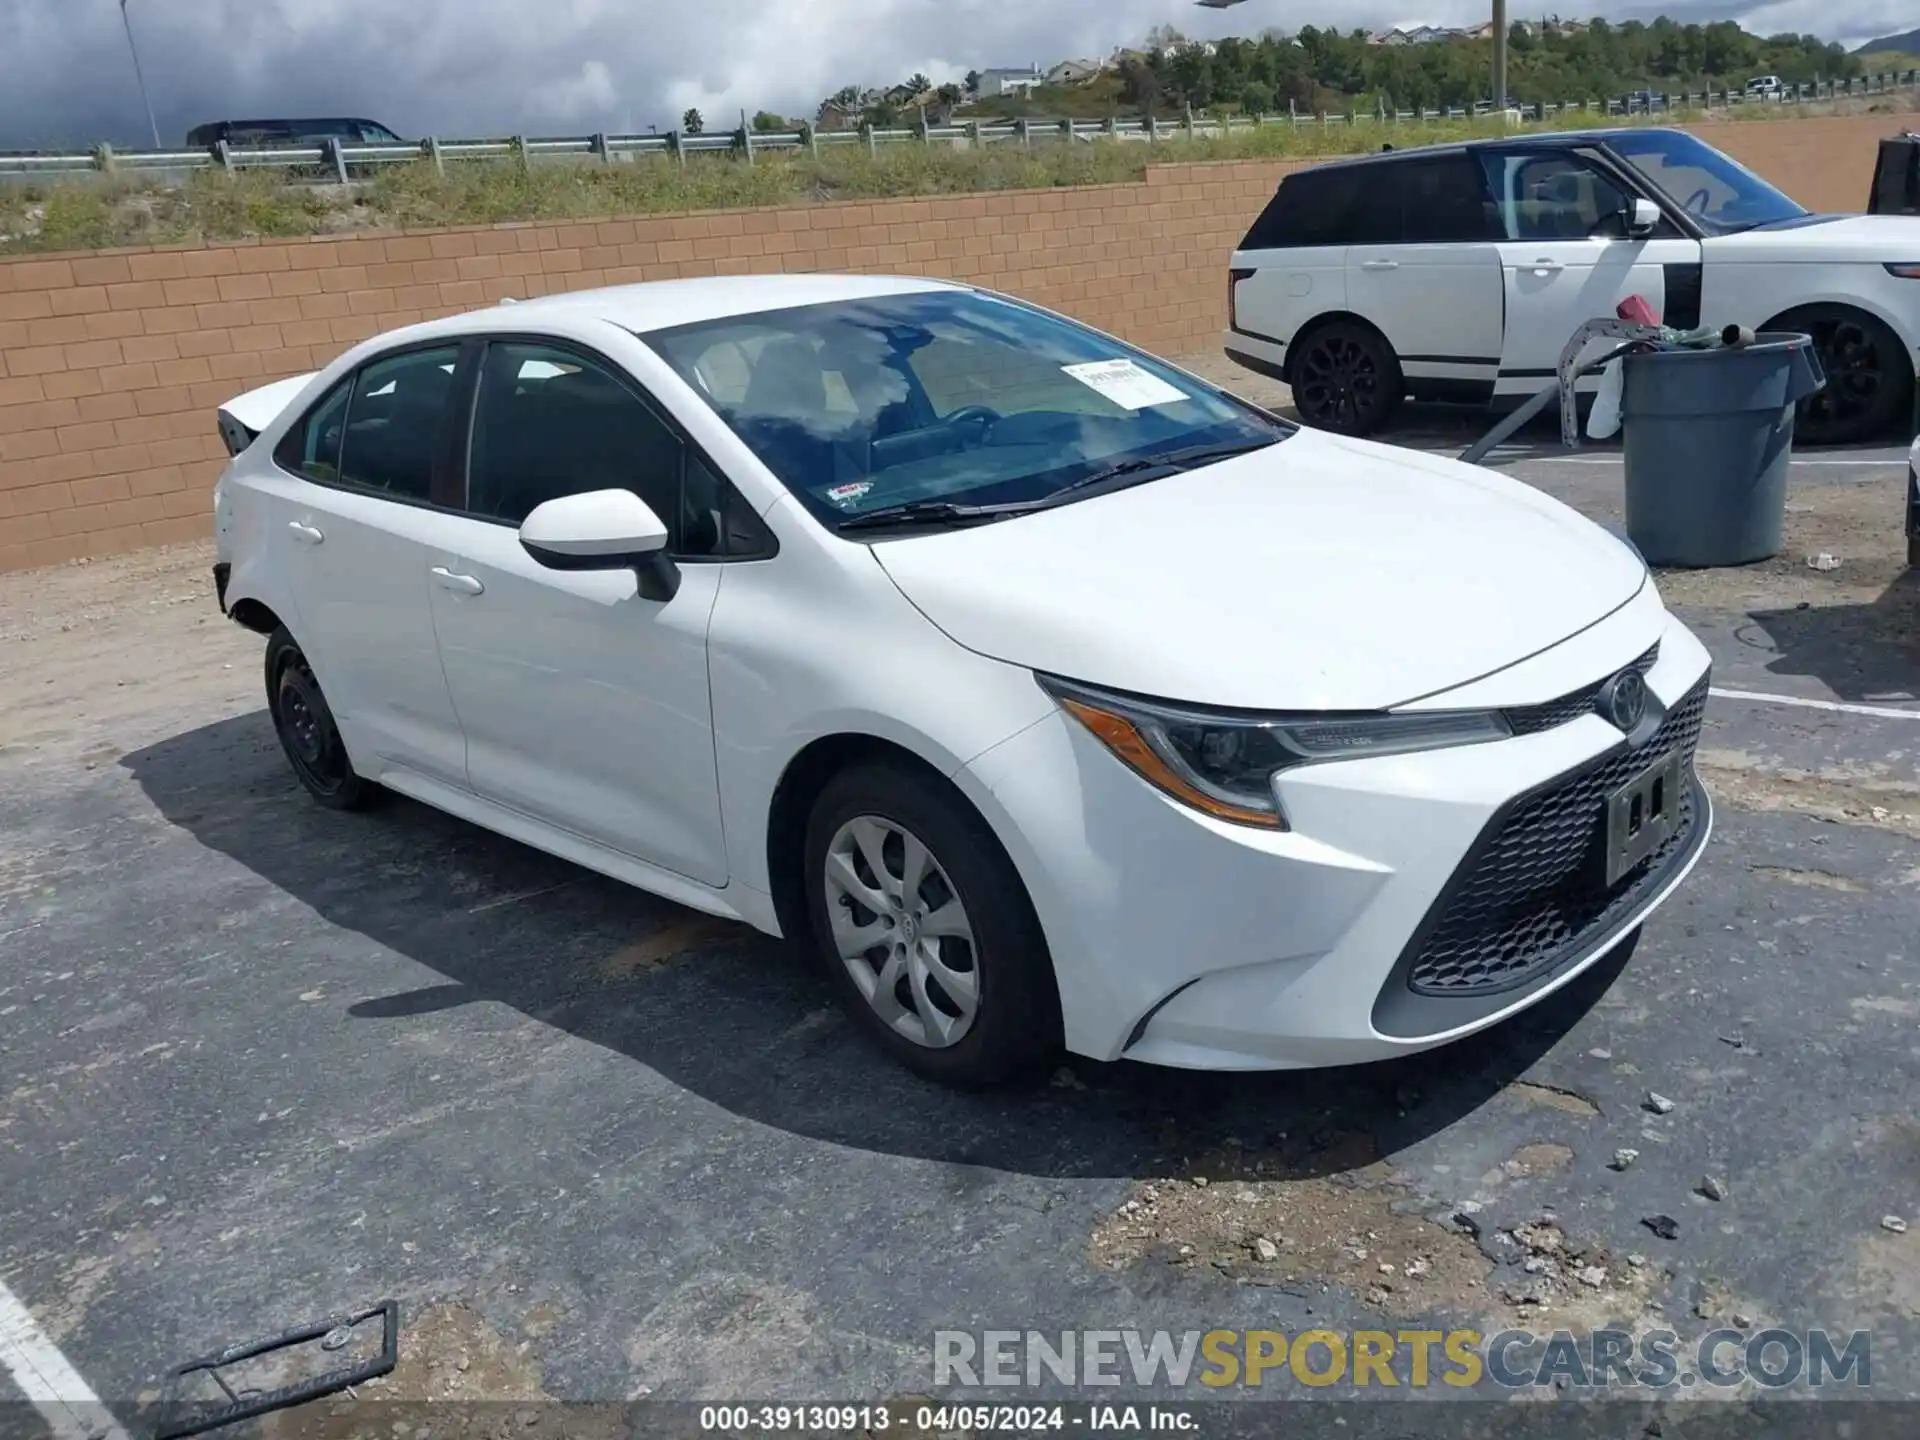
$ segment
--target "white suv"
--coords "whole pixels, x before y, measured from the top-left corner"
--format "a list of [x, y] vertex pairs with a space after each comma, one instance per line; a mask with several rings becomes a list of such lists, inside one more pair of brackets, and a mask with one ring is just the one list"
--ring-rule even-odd
[[1523, 137], [1383, 153], [1288, 175], [1230, 260], [1228, 353], [1238, 364], [1287, 382], [1307, 423], [1355, 435], [1375, 432], [1403, 398], [1484, 403], [1523, 398], [1551, 381], [1562, 348], [1579, 325], [1639, 293], [1674, 327], [1739, 325], [1812, 334], [1830, 383], [1802, 406], [1798, 434], [1809, 443], [1852, 443], [1884, 437], [1910, 414], [1920, 332], [1920, 218], [1813, 214], [1715, 148], [1688, 133], [1658, 127]]

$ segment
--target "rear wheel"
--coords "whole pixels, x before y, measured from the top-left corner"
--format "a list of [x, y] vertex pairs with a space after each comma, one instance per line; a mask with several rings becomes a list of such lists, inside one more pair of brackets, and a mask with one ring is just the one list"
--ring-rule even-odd
[[1396, 354], [1383, 335], [1368, 325], [1338, 319], [1316, 327], [1295, 343], [1290, 369], [1294, 404], [1307, 425], [1351, 436], [1368, 436], [1385, 424], [1403, 399], [1405, 382]]
[[363, 809], [377, 797], [379, 787], [355, 773], [318, 681], [307, 659], [284, 625], [270, 635], [265, 656], [265, 677], [269, 709], [279, 740], [298, 779], [312, 797], [328, 808], [343, 810]]
[[1913, 367], [1896, 333], [1875, 316], [1846, 306], [1813, 306], [1778, 317], [1766, 329], [1810, 334], [1827, 381], [1825, 388], [1800, 403], [1795, 436], [1804, 443], [1816, 445], [1856, 444], [1886, 438], [1909, 413], [1912, 402]]
[[1044, 937], [1018, 874], [983, 819], [942, 781], [899, 764], [875, 763], [853, 767], [827, 783], [814, 807], [807, 830], [804, 861], [813, 940], [834, 987], [859, 1023], [900, 1063], [929, 1078], [969, 1087], [995, 1084], [1031, 1071], [1059, 1044], [1059, 1005]]

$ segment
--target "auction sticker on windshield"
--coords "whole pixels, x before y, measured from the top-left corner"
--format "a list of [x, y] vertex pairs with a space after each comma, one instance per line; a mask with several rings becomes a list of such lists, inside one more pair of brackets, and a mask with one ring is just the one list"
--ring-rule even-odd
[[1122, 408], [1135, 411], [1146, 408], [1183, 402], [1192, 398], [1180, 390], [1137, 366], [1132, 360], [1122, 359], [1062, 366], [1064, 372]]

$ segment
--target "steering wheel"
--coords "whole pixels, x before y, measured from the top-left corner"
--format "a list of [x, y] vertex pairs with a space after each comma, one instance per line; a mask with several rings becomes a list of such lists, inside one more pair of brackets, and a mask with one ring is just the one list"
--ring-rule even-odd
[[943, 418], [941, 423], [950, 428], [959, 428], [967, 426], [978, 426], [978, 431], [974, 444], [984, 443], [989, 432], [1003, 417], [1001, 413], [986, 405], [968, 405], [955, 410]]
[[1690, 213], [1703, 216], [1711, 202], [1711, 194], [1705, 186], [1694, 192], [1685, 203], [1685, 209]]

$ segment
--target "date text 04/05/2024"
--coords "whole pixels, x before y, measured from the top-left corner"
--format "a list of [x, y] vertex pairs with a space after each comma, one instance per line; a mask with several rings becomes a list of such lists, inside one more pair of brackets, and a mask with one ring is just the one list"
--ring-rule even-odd
[[1074, 1431], [1091, 1434], [1136, 1432], [1193, 1433], [1199, 1424], [1192, 1412], [1177, 1406], [1116, 1404], [1046, 1405], [895, 1403], [872, 1405], [710, 1405], [701, 1407], [699, 1422], [702, 1432], [744, 1436], [768, 1434], [816, 1435], [838, 1433], [874, 1435], [896, 1430], [906, 1434], [996, 1433], [1027, 1434]]

